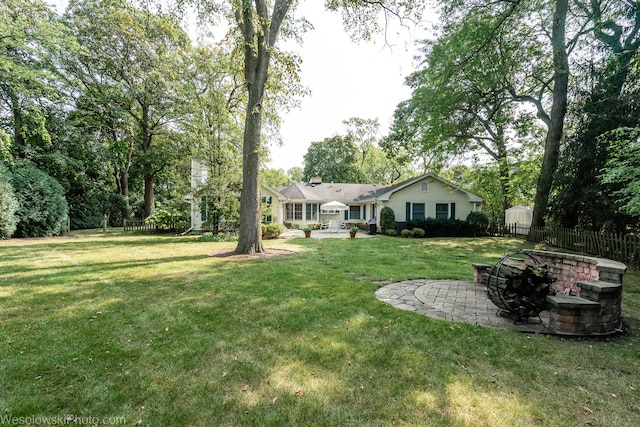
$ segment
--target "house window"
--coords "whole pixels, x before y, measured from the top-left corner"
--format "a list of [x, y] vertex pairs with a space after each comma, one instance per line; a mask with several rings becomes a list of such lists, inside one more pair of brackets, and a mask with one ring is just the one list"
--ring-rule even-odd
[[307, 203], [306, 206], [306, 221], [317, 221], [318, 219], [318, 204], [316, 203]]
[[349, 207], [349, 219], [361, 219], [361, 206], [359, 205], [352, 206], [354, 205], [350, 206]]
[[429, 183], [427, 182], [423, 182], [421, 185], [421, 191], [424, 192], [429, 192]]
[[440, 203], [436, 204], [436, 219], [447, 219], [450, 217], [449, 212], [449, 204], [445, 204]]
[[272, 211], [273, 209], [271, 205], [272, 205], [272, 197], [270, 196], [263, 196], [261, 197], [262, 205], [262, 212], [263, 214], [262, 219], [263, 223], [271, 223], [273, 220]]
[[285, 205], [285, 216], [287, 221], [300, 220], [302, 220], [302, 203], [290, 203]]
[[416, 220], [425, 219], [425, 215], [426, 213], [425, 208], [425, 204], [423, 203], [413, 203], [412, 206], [412, 210], [411, 219]]

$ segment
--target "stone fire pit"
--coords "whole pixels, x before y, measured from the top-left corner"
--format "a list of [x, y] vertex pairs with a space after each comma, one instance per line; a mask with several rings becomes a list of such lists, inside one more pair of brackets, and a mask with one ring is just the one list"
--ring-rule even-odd
[[[504, 258], [495, 266], [484, 264], [474, 264], [476, 283], [488, 285], [491, 280], [495, 283], [497, 279], [491, 279], [492, 269], [495, 275], [498, 264], [503, 265], [506, 259], [509, 264], [517, 264], [523, 272], [528, 269], [522, 265], [528, 265], [539, 274], [549, 275], [541, 278], [540, 283], [545, 283], [552, 275], [556, 279], [549, 284], [548, 294], [544, 297], [546, 308], [549, 312], [549, 321], [548, 328], [551, 332], [566, 335], [604, 335], [614, 333], [621, 328], [622, 278], [627, 269], [624, 264], [606, 259], [563, 253], [535, 250], [521, 250], [522, 260], [514, 262], [511, 256]], [[528, 295], [534, 294], [539, 295], [541, 289], [532, 290], [530, 286], [537, 286], [535, 281], [518, 279], [517, 287], [525, 287], [518, 292]], [[516, 307], [512, 312], [517, 319], [522, 320], [533, 314], [535, 310], [518, 309], [518, 302], [506, 304]], [[496, 287], [492, 290], [488, 289], [488, 296], [495, 302]], [[501, 304], [503, 296], [498, 296], [497, 305], [500, 309], [506, 309]]]

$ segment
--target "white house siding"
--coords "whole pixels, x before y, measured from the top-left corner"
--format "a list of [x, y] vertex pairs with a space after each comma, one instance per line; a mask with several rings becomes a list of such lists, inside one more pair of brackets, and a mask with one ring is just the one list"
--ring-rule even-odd
[[[425, 203], [425, 218], [436, 218], [436, 204], [448, 204], [455, 203], [455, 219], [466, 219], [469, 213], [475, 209], [474, 203], [469, 201], [469, 196], [465, 193], [459, 190], [455, 190], [437, 180], [428, 178], [417, 182], [393, 193], [384, 205], [392, 208], [396, 216], [396, 222], [406, 222], [412, 218], [406, 218], [406, 203]], [[422, 189], [422, 183], [428, 183], [428, 191], [423, 193]]]
[[281, 195], [274, 191], [263, 186], [260, 189], [262, 201], [263, 206], [270, 201], [272, 208], [270, 221], [269, 222], [282, 225], [284, 217], [284, 204], [280, 199]]
[[[194, 191], [196, 191], [206, 183], [208, 178], [208, 171], [204, 163], [195, 159], [191, 159], [191, 186]], [[190, 200], [191, 210], [191, 226], [195, 230], [199, 231], [203, 229], [202, 222], [203, 224], [201, 209], [201, 199], [192, 195]]]

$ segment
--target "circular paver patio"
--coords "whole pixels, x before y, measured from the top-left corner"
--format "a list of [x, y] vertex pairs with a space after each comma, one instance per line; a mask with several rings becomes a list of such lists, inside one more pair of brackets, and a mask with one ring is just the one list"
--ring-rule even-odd
[[389, 284], [378, 289], [375, 294], [378, 299], [400, 309], [412, 311], [435, 318], [452, 321], [512, 329], [525, 332], [540, 333], [548, 333], [548, 312], [544, 311], [540, 315], [540, 320], [531, 318], [529, 323], [515, 322], [511, 319], [497, 315], [498, 307], [493, 304], [487, 296], [485, 287], [474, 282], [424, 279], [415, 279]]

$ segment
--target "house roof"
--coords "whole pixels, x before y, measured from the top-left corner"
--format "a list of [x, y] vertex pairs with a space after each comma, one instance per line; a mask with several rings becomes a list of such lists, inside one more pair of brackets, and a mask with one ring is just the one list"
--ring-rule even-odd
[[304, 183], [293, 183], [278, 189], [278, 191], [290, 200], [298, 200], [324, 202], [335, 200], [347, 204], [371, 198], [381, 186], [376, 184], [331, 183], [322, 183], [318, 184]]
[[272, 193], [279, 199], [282, 201], [286, 201], [287, 199], [288, 198], [284, 195], [277, 189], [267, 184], [263, 184], [263, 187]]
[[468, 191], [463, 188], [440, 177], [430, 172], [425, 174], [412, 178], [391, 186], [382, 188], [371, 198], [384, 201], [389, 200], [392, 194], [409, 186], [428, 178], [438, 181], [454, 190], [463, 192], [465, 194], [469, 197], [469, 202], [483, 202], [484, 199]]
[[320, 183], [316, 184], [308, 183], [295, 183], [279, 188], [278, 191], [286, 198], [292, 201], [301, 201], [324, 202], [335, 200], [347, 204], [355, 202], [369, 202], [377, 200], [385, 201], [389, 199], [392, 194], [405, 188], [413, 184], [428, 178], [438, 181], [454, 190], [462, 192], [468, 196], [470, 202], [484, 202], [482, 198], [432, 173], [427, 173], [390, 186], [384, 186], [377, 184], [328, 183]]

